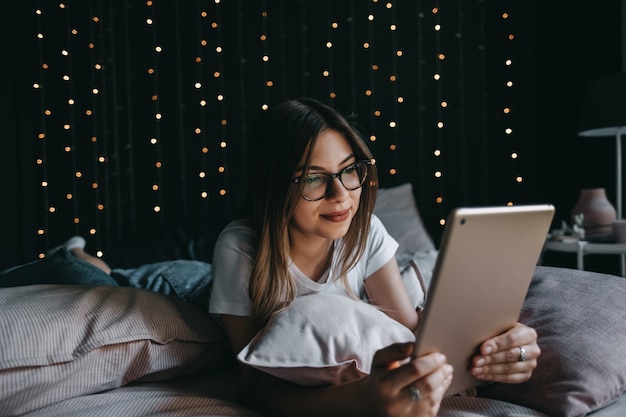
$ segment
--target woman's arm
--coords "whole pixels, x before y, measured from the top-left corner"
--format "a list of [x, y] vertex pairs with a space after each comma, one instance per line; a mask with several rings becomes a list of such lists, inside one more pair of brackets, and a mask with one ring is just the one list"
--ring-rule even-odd
[[365, 280], [365, 287], [370, 303], [376, 306], [392, 318], [414, 331], [416, 330], [418, 323], [418, 314], [409, 297], [403, 283], [395, 257], [392, 257], [389, 261]]
[[[472, 374], [481, 380], [508, 383], [520, 383], [529, 379], [537, 365], [537, 359], [541, 352], [537, 342], [537, 335], [535, 330], [519, 323], [503, 334], [487, 340], [481, 345], [480, 354], [475, 356], [472, 361]], [[391, 317], [413, 330], [417, 329], [418, 319], [418, 314], [413, 308], [406, 292], [400, 276], [395, 257], [364, 281], [366, 290], [371, 303], [375, 305]], [[520, 349], [524, 350], [524, 360], [520, 360]]]
[[[452, 367], [445, 362], [445, 357], [440, 354], [434, 354], [407, 361], [413, 350], [413, 343], [391, 345], [377, 352], [374, 356], [370, 375], [347, 383], [332, 386], [318, 387], [300, 386], [277, 378], [256, 369], [243, 365], [243, 375], [241, 399], [244, 404], [260, 413], [274, 417], [281, 416], [338, 416], [343, 417], [356, 416], [360, 417], [375, 416], [395, 417], [414, 416], [432, 417], [436, 415], [440, 403], [452, 377]], [[239, 352], [250, 340], [248, 317], [222, 315], [222, 321], [234, 351]], [[422, 400], [415, 402], [409, 395], [409, 385], [413, 385], [420, 390]]]
[[[372, 371], [369, 376], [338, 385], [319, 387], [306, 387], [283, 381], [255, 369], [246, 368], [242, 396], [244, 404], [262, 414], [274, 417], [286, 416], [315, 417], [351, 417], [380, 417], [435, 417], [444, 394], [452, 379], [452, 367], [446, 364], [442, 354], [433, 354], [416, 359], [401, 366], [396, 365], [411, 355], [413, 343], [392, 345], [377, 352], [374, 358]], [[421, 400], [415, 401], [409, 394], [409, 385], [414, 385], [420, 392]]]

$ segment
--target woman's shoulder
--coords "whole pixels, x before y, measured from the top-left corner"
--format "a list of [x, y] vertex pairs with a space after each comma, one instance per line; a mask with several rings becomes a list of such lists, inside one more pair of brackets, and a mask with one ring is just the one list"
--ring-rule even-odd
[[392, 236], [391, 236], [382, 222], [375, 214], [371, 214], [371, 218], [369, 232], [368, 237], [367, 235], [368, 246], [373, 247], [378, 247], [382, 245], [388, 246], [394, 246], [394, 251], [398, 244]]
[[371, 215], [370, 224], [370, 235], [388, 234], [386, 228], [382, 222], [379, 217], [374, 214]]
[[256, 246], [256, 235], [248, 220], [246, 219], [238, 219], [226, 225], [219, 235], [216, 242], [216, 248], [237, 248], [241, 249], [246, 248], [252, 248]]
[[380, 228], [380, 227], [384, 228], [384, 226], [382, 222], [378, 216], [376, 214], [372, 213], [371, 215], [370, 222], [370, 227], [375, 227]]
[[245, 218], [241, 218], [231, 222], [226, 225], [220, 234], [254, 234], [254, 232], [249, 221]]

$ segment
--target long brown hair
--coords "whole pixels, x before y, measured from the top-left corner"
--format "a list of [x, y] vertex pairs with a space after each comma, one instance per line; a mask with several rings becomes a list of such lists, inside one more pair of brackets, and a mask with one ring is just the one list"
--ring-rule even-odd
[[[336, 110], [313, 99], [288, 100], [271, 108], [262, 117], [250, 137], [252, 141], [248, 177], [248, 191], [247, 216], [256, 233], [258, 245], [250, 279], [249, 292], [251, 303], [251, 319], [254, 330], [262, 328], [272, 316], [282, 311], [293, 302], [296, 296], [296, 285], [288, 270], [289, 262], [289, 248], [288, 225], [296, 205], [301, 197], [301, 188], [291, 181], [304, 156], [304, 173], [309, 169], [312, 150], [319, 135], [330, 128], [343, 135], [350, 144], [357, 160], [372, 159], [372, 154], [355, 128]], [[358, 210], [343, 240], [345, 249], [340, 255], [341, 265], [341, 276], [347, 288], [346, 274], [356, 263], [364, 251], [376, 195], [378, 179], [375, 164], [368, 168], [368, 175], [363, 186]]]

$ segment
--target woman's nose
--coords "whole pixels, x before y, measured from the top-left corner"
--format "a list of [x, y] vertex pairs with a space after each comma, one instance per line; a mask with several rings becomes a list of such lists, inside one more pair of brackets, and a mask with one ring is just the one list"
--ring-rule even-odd
[[343, 185], [338, 177], [334, 177], [328, 184], [328, 187], [326, 197], [326, 199], [333, 200], [337, 200], [342, 201], [346, 199], [348, 195], [348, 191]]

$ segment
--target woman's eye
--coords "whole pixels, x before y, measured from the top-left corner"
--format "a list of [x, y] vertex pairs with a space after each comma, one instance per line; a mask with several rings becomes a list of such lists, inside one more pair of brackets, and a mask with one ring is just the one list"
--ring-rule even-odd
[[342, 169], [342, 173], [346, 173], [349, 174], [356, 170], [356, 164], [354, 164], [347, 167], [343, 170]]
[[306, 185], [316, 185], [322, 183], [324, 180], [322, 176], [318, 175], [308, 175], [310, 176], [306, 176], [304, 181]]

